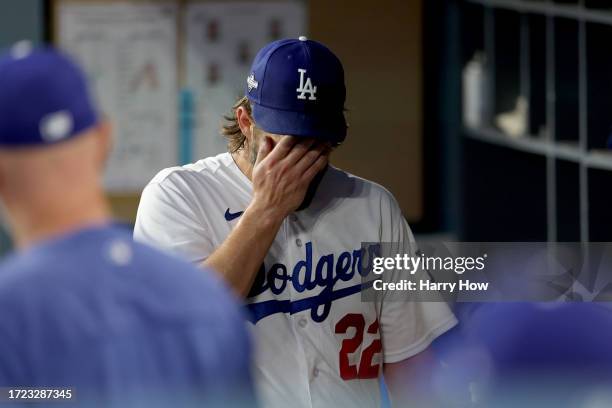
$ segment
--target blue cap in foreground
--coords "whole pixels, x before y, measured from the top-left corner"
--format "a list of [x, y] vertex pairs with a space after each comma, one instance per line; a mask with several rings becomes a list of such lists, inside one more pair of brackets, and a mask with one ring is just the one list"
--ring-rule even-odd
[[17, 43], [11, 50], [0, 55], [0, 147], [7, 148], [53, 144], [71, 138], [97, 123], [97, 116], [89, 94], [84, 73], [68, 56], [51, 47], [32, 49], [28, 43]]
[[260, 50], [255, 58], [247, 81], [245, 93], [252, 105], [252, 114], [257, 125], [266, 131], [274, 134], [311, 137], [338, 143], [345, 139], [347, 127], [344, 115], [344, 105], [346, 93], [343, 68], [339, 59], [326, 47], [321, 43], [301, 37], [297, 39], [285, 39], [272, 42]]

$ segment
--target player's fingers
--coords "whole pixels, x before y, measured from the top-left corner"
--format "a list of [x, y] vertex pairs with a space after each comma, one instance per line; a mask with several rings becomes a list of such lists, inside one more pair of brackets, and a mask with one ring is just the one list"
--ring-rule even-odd
[[282, 159], [287, 156], [287, 155], [293, 147], [298, 141], [298, 138], [291, 136], [283, 136], [280, 140], [272, 150], [268, 157], [270, 161], [278, 162]]
[[308, 183], [321, 171], [328, 165], [329, 159], [329, 155], [321, 154], [313, 164], [303, 173], [301, 178], [303, 182]]
[[259, 148], [256, 161], [255, 166], [259, 165], [270, 153], [272, 150], [272, 143], [269, 137], [264, 137], [262, 142]]
[[315, 139], [307, 139], [305, 140], [301, 140], [295, 144], [287, 156], [283, 159], [283, 163], [288, 167], [293, 167], [297, 163], [309, 152], [311, 148], [315, 143]]
[[298, 163], [296, 163], [294, 167], [296, 172], [300, 174], [304, 173], [320, 156], [326, 154], [328, 148], [326, 144], [318, 142], [315, 146], [305, 153]]

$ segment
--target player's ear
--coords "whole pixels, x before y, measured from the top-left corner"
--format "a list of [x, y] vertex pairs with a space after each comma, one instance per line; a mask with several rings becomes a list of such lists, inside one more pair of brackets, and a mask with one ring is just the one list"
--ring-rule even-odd
[[97, 132], [99, 159], [100, 168], [104, 166], [111, 152], [113, 140], [112, 139], [112, 126], [111, 122], [107, 119], [102, 119], [97, 126]]
[[5, 178], [4, 169], [2, 165], [0, 160], [0, 193], [4, 190], [5, 184]]
[[6, 182], [7, 174], [7, 160], [5, 159], [5, 155], [8, 154], [4, 151], [0, 151], [0, 193], [4, 192], [5, 189], [7, 185], [7, 180]]
[[252, 137], [254, 123], [246, 108], [243, 106], [239, 106], [236, 110], [236, 120], [241, 131], [248, 141], [250, 141]]

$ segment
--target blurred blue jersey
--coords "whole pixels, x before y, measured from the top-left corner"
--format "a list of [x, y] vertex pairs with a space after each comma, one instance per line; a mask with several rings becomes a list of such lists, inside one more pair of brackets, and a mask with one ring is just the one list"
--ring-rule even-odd
[[0, 267], [0, 387], [73, 387], [79, 406], [91, 405], [127, 407], [140, 406], [238, 405], [253, 404], [249, 365], [250, 350], [244, 320], [239, 307], [229, 292], [210, 272], [199, 269], [132, 241], [131, 234], [117, 227], [92, 227], [38, 245], [10, 257]]
[[612, 407], [612, 394], [609, 387], [612, 382], [612, 309], [610, 305], [594, 303], [487, 303], [482, 305], [470, 304], [458, 311], [460, 325], [436, 345], [444, 365], [437, 374], [438, 390], [444, 393], [449, 407], [521, 407], [526, 408], [605, 407]]

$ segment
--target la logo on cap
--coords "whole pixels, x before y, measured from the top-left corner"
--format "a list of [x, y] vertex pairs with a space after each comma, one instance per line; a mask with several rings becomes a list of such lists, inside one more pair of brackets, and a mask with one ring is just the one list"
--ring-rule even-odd
[[298, 71], [300, 75], [300, 87], [295, 90], [300, 93], [297, 95], [297, 99], [307, 99], [305, 94], [309, 94], [308, 100], [316, 100], [316, 95], [317, 87], [312, 84], [310, 77], [307, 77], [304, 83], [304, 78], [306, 73], [306, 69], [298, 68]]

